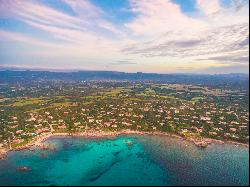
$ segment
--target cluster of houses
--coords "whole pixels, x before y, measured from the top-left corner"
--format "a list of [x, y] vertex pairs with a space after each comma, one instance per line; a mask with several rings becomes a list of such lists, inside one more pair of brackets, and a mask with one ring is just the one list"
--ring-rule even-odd
[[217, 106], [213, 103], [207, 102], [196, 104], [182, 100], [178, 102], [175, 98], [169, 99], [155, 99], [151, 100], [140, 100], [136, 101], [126, 99], [115, 102], [111, 100], [106, 100], [105, 102], [86, 105], [77, 105], [73, 107], [58, 107], [47, 111], [35, 112], [31, 112], [21, 118], [20, 116], [9, 116], [9, 120], [0, 120], [0, 123], [7, 123], [7, 128], [4, 129], [8, 132], [10, 138], [2, 140], [0, 147], [10, 142], [17, 144], [24, 142], [26, 137], [33, 137], [50, 132], [64, 132], [69, 130], [78, 132], [90, 130], [101, 130], [105, 129], [116, 131], [123, 129], [129, 129], [145, 131], [161, 131], [167, 128], [177, 131], [181, 134], [189, 133], [189, 132], [201, 134], [216, 138], [218, 137], [240, 139], [243, 133], [245, 139], [249, 139], [248, 133], [249, 123], [249, 112], [237, 110], [238, 106], [230, 107]]

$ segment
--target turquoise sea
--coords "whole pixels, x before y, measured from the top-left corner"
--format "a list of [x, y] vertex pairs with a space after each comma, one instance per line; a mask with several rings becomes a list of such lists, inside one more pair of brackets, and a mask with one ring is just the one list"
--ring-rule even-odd
[[[213, 144], [205, 149], [198, 148], [192, 144], [179, 139], [163, 136], [121, 136], [114, 139], [94, 139], [86, 138], [54, 137], [47, 140], [46, 143], [54, 149], [48, 150], [30, 150], [14, 151], [9, 153], [7, 160], [0, 161], [0, 186], [7, 185], [45, 185], [49, 186], [56, 185], [156, 185], [162, 186], [167, 185], [249, 185], [249, 149], [244, 147], [230, 144], [221, 145], [217, 144]], [[28, 167], [29, 171], [20, 171], [17, 167]]]

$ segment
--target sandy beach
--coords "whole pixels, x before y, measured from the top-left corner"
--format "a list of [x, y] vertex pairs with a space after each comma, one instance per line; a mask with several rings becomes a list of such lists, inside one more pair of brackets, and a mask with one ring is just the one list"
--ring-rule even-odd
[[52, 137], [60, 136], [61, 137], [68, 137], [66, 136], [74, 137], [78, 137], [99, 138], [114, 138], [121, 135], [141, 135], [139, 136], [148, 135], [157, 135], [164, 136], [173, 137], [194, 143], [195, 145], [199, 147], [206, 148], [209, 144], [214, 143], [221, 144], [225, 144], [225, 143], [238, 145], [243, 146], [247, 148], [249, 148], [249, 146], [250, 145], [237, 142], [229, 141], [225, 141], [208, 138], [204, 138], [201, 140], [194, 139], [192, 138], [188, 138], [182, 137], [178, 135], [165, 132], [144, 132], [128, 130], [124, 130], [115, 132], [95, 131], [91, 131], [78, 133], [49, 133], [37, 136], [34, 140], [27, 144], [26, 145], [11, 149], [0, 149], [0, 160], [6, 158], [8, 152], [11, 151], [16, 151], [26, 149], [30, 149], [31, 147], [40, 148], [46, 148], [44, 141]]

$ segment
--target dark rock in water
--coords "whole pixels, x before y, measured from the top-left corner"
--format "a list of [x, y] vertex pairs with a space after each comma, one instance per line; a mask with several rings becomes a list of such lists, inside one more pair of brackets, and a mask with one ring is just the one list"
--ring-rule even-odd
[[181, 170], [190, 169], [192, 168], [192, 164], [188, 163], [179, 163], [175, 164], [175, 166], [176, 168]]
[[45, 145], [40, 148], [43, 150], [49, 150], [52, 149], [48, 146], [45, 146]]
[[208, 145], [208, 143], [204, 141], [200, 141], [202, 142], [196, 142], [195, 145], [201, 148], [206, 148]]
[[129, 157], [130, 157], [134, 154], [131, 153], [126, 155], [128, 156]]
[[35, 151], [35, 149], [31, 147], [27, 149], [30, 151], [33, 152]]
[[89, 150], [93, 149], [93, 146], [88, 146], [84, 147], [85, 152], [86, 151], [91, 151]]
[[129, 147], [133, 146], [133, 142], [129, 141], [125, 141], [126, 145]]
[[143, 158], [144, 156], [145, 155], [141, 152], [137, 152], [136, 155], [138, 158]]
[[4, 154], [0, 155], [0, 160], [5, 160], [7, 158], [7, 154]]
[[42, 152], [41, 157], [42, 158], [47, 158], [49, 156], [47, 154], [43, 154]]
[[119, 151], [112, 153], [114, 156], [118, 156], [121, 152], [122, 151]]
[[63, 148], [64, 150], [68, 150], [72, 145], [72, 143], [67, 141], [63, 142]]
[[20, 166], [22, 167], [18, 167], [17, 170], [21, 172], [26, 172], [31, 170], [31, 169], [25, 166]]

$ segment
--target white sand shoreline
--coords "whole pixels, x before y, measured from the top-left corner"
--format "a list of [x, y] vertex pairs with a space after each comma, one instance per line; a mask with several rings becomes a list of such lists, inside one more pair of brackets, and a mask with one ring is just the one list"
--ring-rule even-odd
[[13, 149], [6, 149], [0, 150], [0, 160], [6, 158], [8, 152], [11, 151], [15, 151], [32, 148], [30, 147], [44, 148], [44, 141], [52, 137], [58, 137], [56, 136], [63, 137], [77, 137], [98, 138], [103, 138], [107, 137], [114, 138], [121, 135], [142, 135], [140, 136], [147, 135], [156, 135], [167, 136], [181, 139], [184, 141], [188, 141], [193, 143], [197, 146], [206, 148], [209, 144], [213, 143], [222, 144], [231, 144], [243, 146], [247, 148], [249, 148], [249, 146], [250, 145], [237, 142], [223, 140], [225, 141], [208, 138], [203, 138], [202, 141], [195, 139], [189, 139], [182, 137], [178, 135], [165, 132], [146, 132], [127, 130], [121, 130], [123, 131], [113, 132], [106, 132], [102, 131], [96, 132], [92, 131], [79, 133], [51, 133], [45, 134], [41, 136], [37, 136], [34, 140], [27, 144]]

